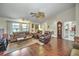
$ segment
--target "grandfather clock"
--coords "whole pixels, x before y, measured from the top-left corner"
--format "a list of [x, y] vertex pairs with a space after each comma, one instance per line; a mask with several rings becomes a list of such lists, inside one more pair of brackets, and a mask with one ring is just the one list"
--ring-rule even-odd
[[63, 22], [59, 21], [57, 23], [57, 39], [62, 39], [62, 23]]

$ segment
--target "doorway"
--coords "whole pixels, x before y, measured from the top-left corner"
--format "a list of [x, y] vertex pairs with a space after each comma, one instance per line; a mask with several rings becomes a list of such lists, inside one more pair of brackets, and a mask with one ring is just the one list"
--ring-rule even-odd
[[71, 22], [64, 22], [64, 39], [72, 41], [74, 41], [74, 39], [76, 32], [76, 25]]

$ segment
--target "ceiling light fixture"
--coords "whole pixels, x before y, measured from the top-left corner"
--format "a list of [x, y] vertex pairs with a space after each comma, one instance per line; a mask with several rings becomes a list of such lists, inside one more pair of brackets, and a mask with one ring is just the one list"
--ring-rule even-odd
[[45, 18], [45, 13], [43, 12], [36, 12], [38, 13], [31, 12], [30, 15], [31, 13], [32, 17], [34, 17], [38, 19], [42, 19]]

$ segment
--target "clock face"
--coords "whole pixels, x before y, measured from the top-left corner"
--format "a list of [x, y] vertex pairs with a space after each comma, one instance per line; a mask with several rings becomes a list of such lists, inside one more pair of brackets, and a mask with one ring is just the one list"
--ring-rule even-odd
[[58, 24], [58, 27], [61, 27], [61, 24]]

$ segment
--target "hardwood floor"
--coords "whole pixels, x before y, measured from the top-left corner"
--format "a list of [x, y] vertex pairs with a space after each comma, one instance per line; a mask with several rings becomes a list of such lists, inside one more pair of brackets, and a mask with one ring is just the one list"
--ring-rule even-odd
[[[52, 38], [50, 42], [48, 44], [44, 45], [40, 45], [39, 43], [35, 43], [24, 48], [16, 50], [16, 51], [6, 54], [5, 56], [68, 56], [70, 54], [72, 47], [73, 42], [61, 39]], [[24, 45], [25, 45], [25, 44], [24, 43]]]
[[[30, 47], [32, 51], [32, 55], [36, 55], [37, 57], [37, 55], [42, 56], [68, 56], [70, 54], [72, 46], [72, 43], [67, 41], [61, 40], [62, 39], [58, 40], [52, 40], [54, 41], [46, 45], [44, 45], [42, 46], [38, 44], [34, 44], [30, 46]], [[71, 44], [70, 45], [70, 43], [71, 43]]]

